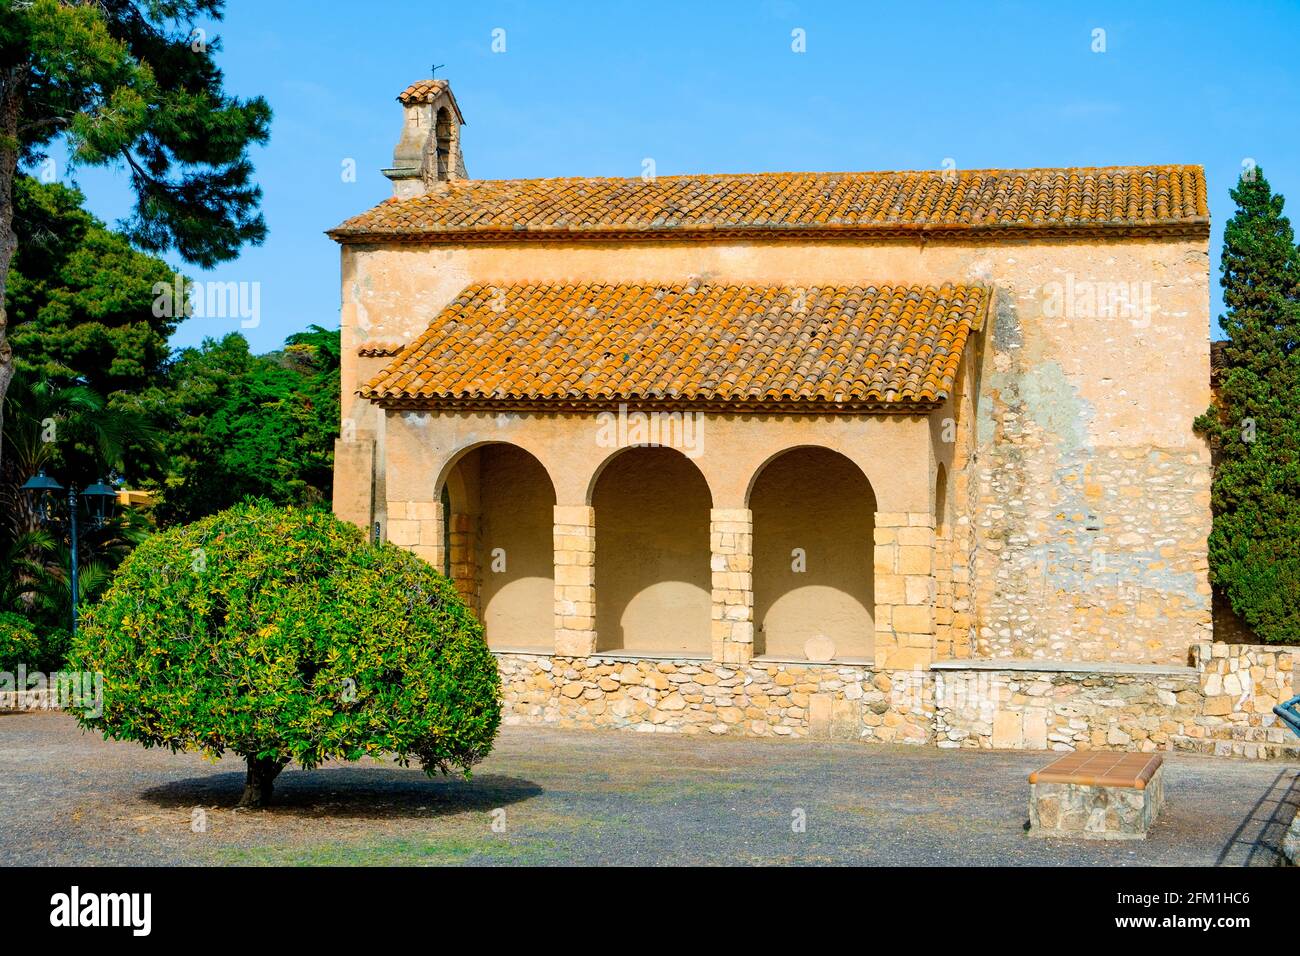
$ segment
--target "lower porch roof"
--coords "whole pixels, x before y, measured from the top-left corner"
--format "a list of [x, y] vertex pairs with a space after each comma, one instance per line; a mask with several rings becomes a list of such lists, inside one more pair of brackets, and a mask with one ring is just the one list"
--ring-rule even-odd
[[423, 334], [402, 349], [382, 371], [359, 389], [357, 394], [384, 406], [476, 408], [593, 409], [624, 403], [645, 407], [675, 406], [735, 411], [810, 412], [905, 412], [938, 409], [950, 395], [970, 333], [981, 328], [992, 296], [989, 288], [973, 285], [759, 286], [690, 282], [664, 285], [645, 283], [479, 283], [469, 286], [436, 316]]

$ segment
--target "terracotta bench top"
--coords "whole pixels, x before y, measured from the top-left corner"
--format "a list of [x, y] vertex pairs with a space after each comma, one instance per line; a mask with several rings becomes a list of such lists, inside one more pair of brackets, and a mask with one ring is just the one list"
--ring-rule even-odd
[[1028, 776], [1030, 783], [1053, 783], [1143, 789], [1162, 764], [1162, 757], [1153, 754], [1075, 751], [1064, 756]]

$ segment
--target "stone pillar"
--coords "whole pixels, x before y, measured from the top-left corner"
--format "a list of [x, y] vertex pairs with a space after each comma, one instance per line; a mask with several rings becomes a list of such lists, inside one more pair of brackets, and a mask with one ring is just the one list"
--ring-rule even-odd
[[875, 661], [878, 668], [886, 670], [927, 670], [933, 660], [935, 637], [934, 517], [928, 513], [881, 513], [876, 514], [874, 563], [875, 611]]
[[712, 575], [711, 604], [712, 657], [715, 661], [734, 664], [748, 663], [752, 658], [754, 638], [753, 607], [753, 522], [751, 509], [714, 509], [710, 514], [711, 571]]
[[372, 534], [373, 510], [373, 490], [375, 439], [372, 431], [356, 431], [352, 437], [336, 439], [334, 445], [334, 476], [332, 505], [334, 514], [342, 520], [349, 521], [362, 529], [368, 537]]
[[480, 600], [479, 547], [479, 516], [465, 513], [452, 513], [449, 541], [451, 578], [462, 598], [473, 613], [481, 618]]
[[567, 506], [555, 505], [554, 510], [554, 635], [556, 656], [587, 657], [596, 651], [595, 607], [595, 542], [594, 509], [589, 506]]
[[402, 501], [389, 499], [387, 503], [387, 526], [384, 530], [387, 541], [412, 552], [441, 572], [443, 568], [443, 530], [442, 511], [439, 501]]

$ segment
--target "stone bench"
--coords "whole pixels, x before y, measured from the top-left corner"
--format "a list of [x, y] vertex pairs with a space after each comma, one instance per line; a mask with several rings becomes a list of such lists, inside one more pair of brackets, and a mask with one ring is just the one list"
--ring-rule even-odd
[[1163, 803], [1162, 757], [1151, 754], [1096, 752], [1072, 752], [1030, 775], [1030, 835], [1116, 840], [1145, 838]]

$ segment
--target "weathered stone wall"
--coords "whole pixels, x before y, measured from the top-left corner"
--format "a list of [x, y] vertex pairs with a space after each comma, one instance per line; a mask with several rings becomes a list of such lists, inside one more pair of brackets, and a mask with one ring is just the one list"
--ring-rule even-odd
[[1200, 455], [1175, 449], [1129, 448], [1098, 451], [1085, 448], [1061, 449], [1017, 404], [998, 405], [998, 436], [978, 466], [979, 502], [976, 523], [980, 541], [976, 575], [980, 657], [1175, 663], [1184, 660], [1191, 642], [1211, 636], [1207, 553], [1209, 474]]
[[1054, 669], [994, 669], [995, 663], [957, 670], [944, 666], [935, 674], [935, 736], [939, 746], [1003, 749], [1071, 749], [1176, 750], [1262, 758], [1300, 754], [1300, 741], [1279, 722], [1271, 708], [1289, 696], [1294, 674], [1293, 652], [1288, 648], [1203, 643], [1192, 647], [1193, 666], [1184, 668], [1122, 665], [1086, 668], [1061, 665]]
[[1192, 430], [1192, 422], [1209, 401], [1208, 291], [1202, 252], [1141, 243], [1109, 257], [1083, 256], [1050, 264], [1027, 258], [1022, 272], [999, 283], [995, 311], [984, 339], [974, 479], [979, 489], [972, 514], [978, 539], [975, 570], [979, 633], [977, 657], [1185, 664], [1189, 646], [1212, 635], [1206, 539], [1210, 530], [1208, 449]]
[[1171, 749], [1172, 741], [1194, 722], [1200, 703], [1196, 673], [1190, 668], [1171, 668], [1142, 673], [1105, 673], [1094, 670], [936, 670], [936, 738], [939, 746], [990, 749], [1112, 749], [1150, 751]]
[[1290, 649], [1202, 644], [1194, 649], [1195, 666], [1027, 664], [945, 663], [932, 670], [884, 670], [865, 665], [811, 664], [759, 659], [737, 665], [705, 660], [638, 658], [616, 655], [567, 657], [522, 653], [499, 653], [507, 723], [725, 735], [835, 738], [981, 749], [1187, 751], [1261, 759], [1300, 757], [1300, 743], [1270, 711], [1292, 682], [1294, 663]]
[[1184, 746], [1204, 752], [1253, 756], [1257, 750], [1268, 756], [1287, 748], [1300, 753], [1299, 740], [1273, 715], [1272, 708], [1293, 696], [1295, 685], [1296, 650], [1287, 647], [1214, 643], [1203, 643], [1192, 648], [1192, 658], [1198, 674], [1198, 687], [1203, 703], [1195, 723], [1189, 728]]

